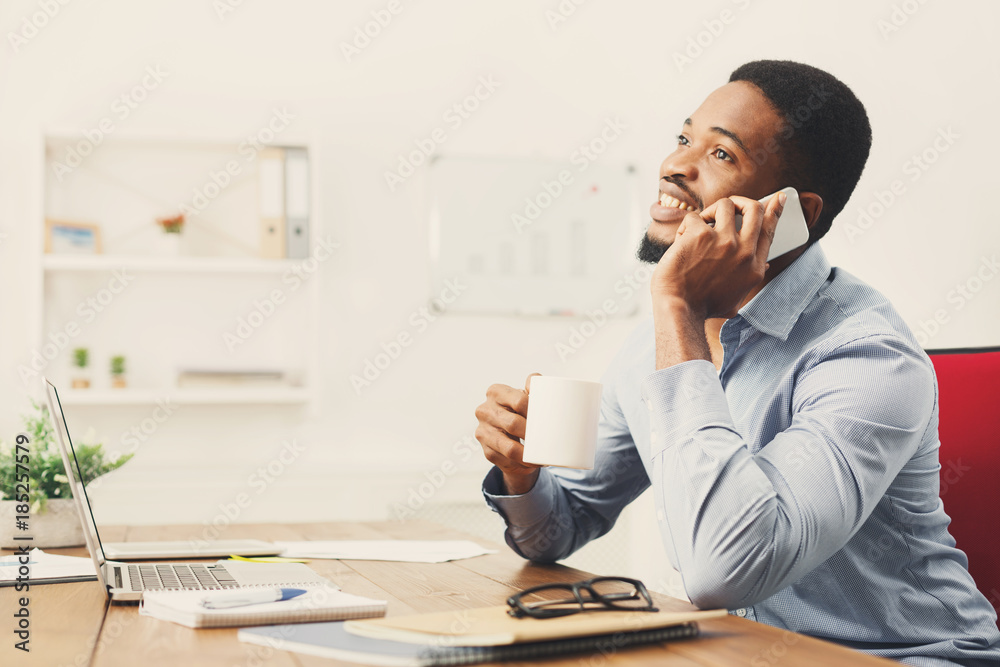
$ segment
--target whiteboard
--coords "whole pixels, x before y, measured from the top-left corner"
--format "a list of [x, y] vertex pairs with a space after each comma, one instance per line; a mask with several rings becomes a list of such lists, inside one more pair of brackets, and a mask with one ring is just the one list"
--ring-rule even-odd
[[[639, 240], [632, 167], [593, 163], [583, 166], [564, 161], [517, 158], [441, 156], [432, 163], [430, 171], [430, 237], [432, 300], [442, 293], [450, 296], [448, 285], [460, 284], [465, 289], [446, 307], [449, 312], [527, 315], [581, 315], [615, 296], [615, 285], [636, 266], [634, 252]], [[635, 304], [614, 313], [619, 316], [634, 313]]]

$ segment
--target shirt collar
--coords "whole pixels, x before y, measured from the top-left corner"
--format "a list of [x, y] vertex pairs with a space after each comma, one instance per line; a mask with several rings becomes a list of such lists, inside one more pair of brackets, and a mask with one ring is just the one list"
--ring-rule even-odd
[[794, 325], [810, 301], [829, 276], [831, 267], [818, 243], [814, 243], [805, 252], [773, 279], [738, 312], [752, 326], [764, 333], [780, 339], [784, 341]]

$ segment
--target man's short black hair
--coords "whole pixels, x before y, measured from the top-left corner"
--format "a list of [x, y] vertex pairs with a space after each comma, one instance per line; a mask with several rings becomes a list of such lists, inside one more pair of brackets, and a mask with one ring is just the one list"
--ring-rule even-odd
[[745, 81], [757, 87], [770, 102], [785, 123], [777, 138], [781, 147], [779, 155], [783, 161], [782, 174], [782, 187], [790, 185], [800, 191], [815, 192], [823, 198], [824, 206], [820, 216], [810, 233], [810, 244], [820, 239], [829, 230], [835, 216], [842, 211], [860, 178], [869, 154], [872, 140], [871, 127], [863, 104], [847, 86], [829, 73], [811, 66], [790, 61], [760, 60], [745, 64], [733, 71], [728, 81]]

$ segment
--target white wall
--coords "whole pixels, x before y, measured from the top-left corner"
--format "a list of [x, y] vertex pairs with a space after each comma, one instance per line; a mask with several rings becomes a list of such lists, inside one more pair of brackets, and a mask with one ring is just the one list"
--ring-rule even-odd
[[[823, 244], [832, 260], [886, 292], [914, 328], [938, 315], [947, 322], [927, 341], [930, 347], [997, 344], [1000, 279], [988, 282], [961, 309], [950, 290], [975, 278], [982, 260], [1000, 250], [992, 183], [997, 174], [996, 78], [1000, 57], [995, 41], [1000, 5], [990, 2], [845, 1], [585, 2], [553, 27], [550, 12], [576, 6], [568, 0], [539, 2], [401, 1], [402, 11], [349, 63], [339, 46], [388, 2], [323, 2], [319, 0], [246, 0], [222, 16], [209, 0], [70, 2], [15, 51], [9, 38], [44, 4], [33, 0], [6, 0], [0, 11], [0, 232], [0, 299], [3, 325], [0, 329], [0, 434], [10, 440], [27, 405], [25, 388], [15, 370], [38, 342], [30, 337], [37, 287], [42, 191], [41, 134], [49, 128], [91, 129], [122, 92], [136, 84], [150, 65], [169, 74], [115, 130], [116, 136], [160, 134], [237, 140], [259, 128], [278, 106], [296, 115], [282, 142], [315, 142], [323, 228], [342, 244], [337, 256], [322, 269], [322, 400], [318, 416], [293, 408], [184, 407], [141, 446], [134, 461], [95, 490], [104, 522], [210, 521], [241, 491], [256, 499], [239, 520], [381, 518], [430, 472], [453, 460], [462, 470], [435, 499], [475, 500], [485, 464], [477, 452], [452, 445], [475, 430], [473, 411], [492, 382], [519, 385], [530, 370], [597, 378], [634, 322], [617, 322], [600, 330], [579, 353], [563, 364], [553, 348], [578, 321], [445, 316], [435, 323], [359, 397], [347, 378], [407, 325], [407, 316], [428, 299], [424, 168], [391, 193], [382, 174], [442, 121], [443, 112], [473, 91], [480, 77], [494, 77], [500, 87], [460, 128], [450, 130], [442, 151], [487, 155], [532, 155], [563, 159], [597, 135], [607, 117], [620, 117], [629, 127], [601, 159], [609, 164], [635, 163], [652, 198], [660, 161], [670, 151], [681, 121], [742, 62], [763, 57], [791, 58], [828, 69], [852, 86], [869, 110], [876, 136], [872, 156], [854, 198]], [[148, 408], [77, 408], [69, 414], [72, 427], [111, 442], [150, 414]], [[305, 450], [259, 497], [247, 478], [293, 439]], [[851, 236], [846, 227], [898, 178], [906, 190], [869, 228]], [[912, 155], [933, 147], [939, 129], [951, 128], [959, 138], [915, 181], [905, 165]], [[682, 68], [674, 60], [698, 35], [707, 46]]]

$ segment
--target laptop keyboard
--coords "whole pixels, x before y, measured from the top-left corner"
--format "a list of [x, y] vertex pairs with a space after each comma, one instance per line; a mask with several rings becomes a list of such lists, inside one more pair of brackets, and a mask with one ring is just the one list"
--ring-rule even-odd
[[226, 570], [223, 565], [208, 566], [196, 564], [130, 564], [127, 569], [132, 590], [204, 590], [238, 588], [239, 584]]

